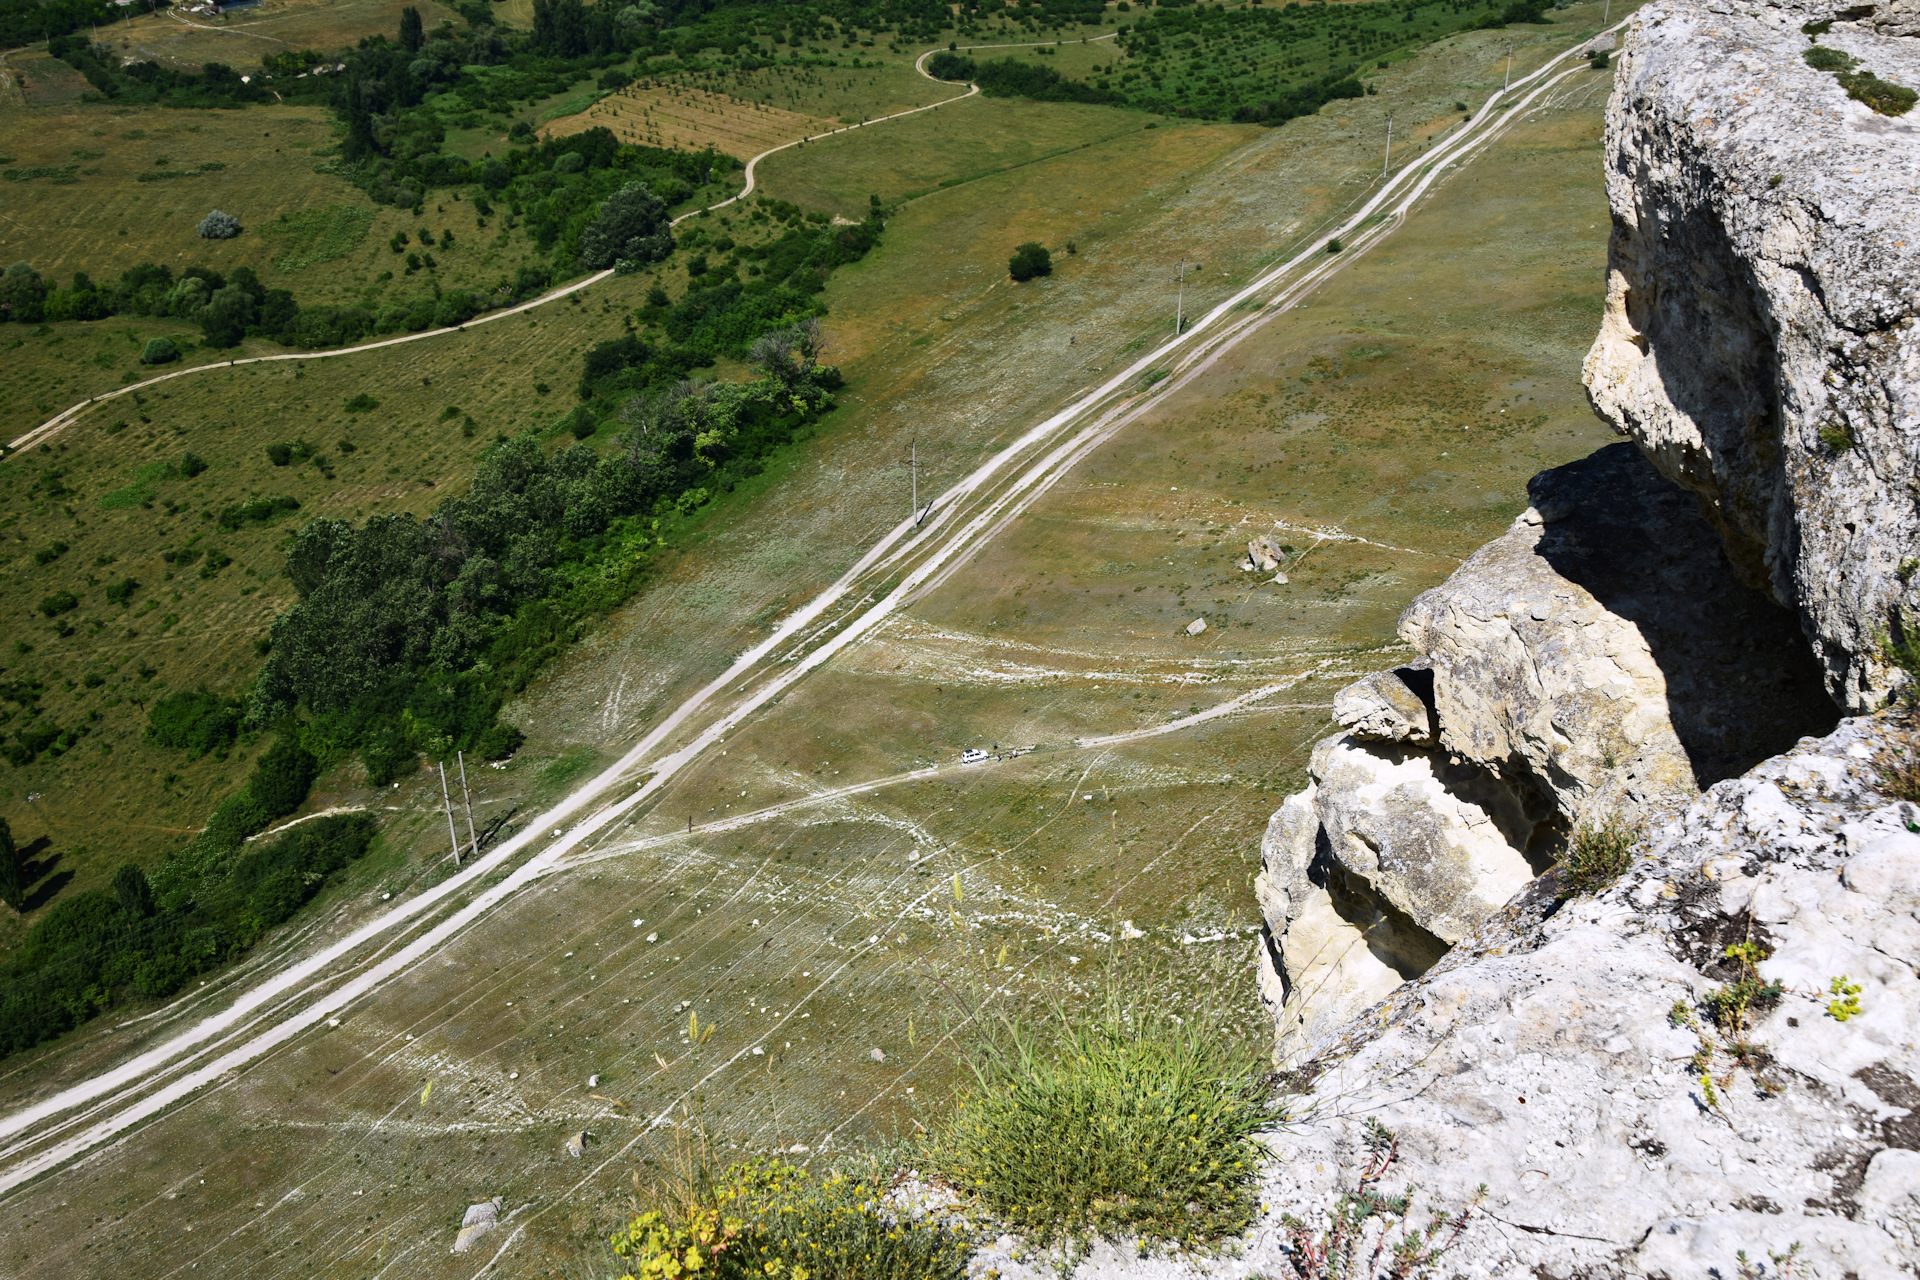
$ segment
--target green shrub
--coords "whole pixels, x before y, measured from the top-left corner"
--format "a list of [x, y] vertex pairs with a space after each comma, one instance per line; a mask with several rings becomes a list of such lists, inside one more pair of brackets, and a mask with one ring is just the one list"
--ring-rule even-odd
[[288, 466], [292, 461], [292, 446], [285, 443], [277, 443], [266, 446], [265, 451], [272, 465], [278, 467]]
[[197, 759], [205, 754], [225, 752], [236, 739], [241, 723], [240, 705], [203, 691], [177, 690], [156, 703], [149, 712], [146, 740], [170, 749], [187, 751], [189, 759]]
[[349, 413], [358, 413], [370, 411], [378, 407], [379, 402], [369, 394], [363, 392], [355, 395], [344, 402], [345, 411]]
[[229, 239], [239, 235], [242, 227], [238, 219], [216, 208], [197, 224], [195, 230], [200, 237], [211, 239]]
[[182, 476], [189, 479], [195, 477], [208, 469], [208, 464], [196, 454], [189, 451], [183, 457], [179, 465], [179, 470]]
[[730, 1166], [716, 1177], [698, 1171], [685, 1189], [663, 1207], [646, 1210], [611, 1238], [616, 1255], [632, 1261], [632, 1274], [642, 1277], [706, 1276], [716, 1280], [765, 1280], [962, 1280], [970, 1251], [967, 1242], [939, 1223], [898, 1214], [887, 1202], [889, 1183], [833, 1173], [821, 1177], [775, 1158], [760, 1158]]
[[264, 929], [281, 922], [322, 887], [333, 873], [366, 852], [375, 827], [369, 814], [328, 816], [241, 849], [198, 872], [195, 855], [175, 855], [157, 876], [169, 888], [164, 892], [136, 866], [122, 866], [108, 890], [90, 890], [63, 898], [38, 922], [0, 969], [0, 1057], [63, 1033], [128, 995], [160, 999], [253, 943]]
[[361, 760], [367, 771], [369, 785], [384, 786], [417, 771], [420, 755], [397, 726], [387, 726], [367, 734], [361, 749]]
[[1018, 246], [1009, 261], [1009, 274], [1015, 282], [1023, 282], [1042, 276], [1050, 275], [1052, 270], [1050, 252], [1038, 243], [1028, 242]]
[[38, 607], [42, 613], [51, 618], [70, 611], [78, 607], [79, 601], [72, 592], [55, 592], [43, 598]]
[[1343, 243], [1339, 237], [1333, 237], [1327, 243], [1326, 248], [1326, 252], [1331, 255], [1337, 254], [1343, 251], [1344, 247]]
[[318, 764], [314, 756], [291, 735], [282, 735], [257, 762], [248, 786], [249, 793], [271, 815], [269, 820], [292, 813], [303, 803], [318, 772]]
[[153, 914], [155, 907], [154, 898], [150, 882], [142, 869], [132, 864], [124, 864], [116, 872], [111, 883], [114, 894], [122, 906], [131, 916], [142, 919]]
[[245, 503], [227, 507], [218, 518], [218, 527], [224, 531], [236, 531], [250, 523], [264, 523], [300, 508], [300, 502], [289, 496], [254, 498]]
[[490, 760], [503, 760], [513, 755], [525, 741], [525, 734], [516, 726], [500, 721], [488, 728], [479, 738], [475, 750], [484, 758]]
[[674, 247], [666, 205], [641, 182], [628, 183], [604, 200], [595, 219], [579, 235], [579, 263], [590, 271], [613, 267], [626, 270], [667, 257]]
[[935, 79], [957, 82], [966, 82], [972, 79], [977, 68], [973, 60], [956, 52], [942, 51], [935, 54], [928, 61], [927, 70]]
[[69, 549], [68, 544], [63, 541], [56, 541], [34, 553], [34, 560], [37, 565], [43, 566], [50, 563], [64, 554]]
[[1640, 838], [1640, 828], [1614, 814], [1596, 824], [1583, 824], [1576, 829], [1563, 864], [1563, 888], [1569, 895], [1597, 893], [1618, 879], [1630, 866], [1633, 848]]
[[180, 353], [174, 342], [165, 337], [156, 337], [149, 340], [144, 344], [140, 358], [141, 362], [148, 365], [161, 365], [180, 359]]
[[1123, 1230], [1148, 1238], [1196, 1243], [1239, 1233], [1252, 1220], [1257, 1132], [1271, 1124], [1262, 1058], [1203, 1009], [1179, 1020], [1144, 1000], [1130, 1010], [1112, 996], [1086, 1017], [1058, 1013], [1046, 1036], [1012, 1021], [980, 1049], [972, 1065], [974, 1081], [931, 1144], [933, 1161], [945, 1179], [978, 1199], [993, 1214], [1036, 1236], [1055, 1240]]
[[104, 594], [108, 602], [125, 606], [129, 601], [133, 593], [140, 585], [137, 580], [127, 577], [106, 586]]
[[1816, 70], [1836, 73], [1851, 70], [1855, 62], [1853, 58], [1839, 50], [1821, 46], [1816, 46], [1805, 51], [1803, 57], [1808, 66]]

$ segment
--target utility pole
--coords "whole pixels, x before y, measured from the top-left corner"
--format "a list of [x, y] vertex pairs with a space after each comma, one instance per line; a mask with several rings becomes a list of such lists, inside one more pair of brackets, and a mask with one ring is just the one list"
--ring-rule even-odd
[[925, 516], [917, 499], [917, 477], [918, 473], [917, 456], [917, 435], [910, 440], [910, 455], [905, 464], [910, 474], [910, 482], [913, 523], [917, 528]]
[[1184, 260], [1182, 259], [1179, 265], [1176, 323], [1176, 337], [1182, 332], [1183, 314], [1184, 280]]
[[1603, 30], [1609, 25], [1611, 0], [1607, 0], [1603, 10]]
[[452, 847], [452, 855], [457, 868], [460, 864], [460, 849], [451, 808], [450, 799], [444, 767], [444, 762], [436, 762], [443, 791], [443, 803], [448, 823]]
[[1505, 82], [1503, 86], [1503, 93], [1510, 91], [1511, 75], [1511, 66], [1513, 54], [1513, 48], [1512, 41], [1507, 41], [1507, 52]]
[[471, 856], [478, 857], [478, 849], [472, 812], [470, 792], [464, 767], [464, 752], [457, 753], [463, 792], [463, 797], [469, 833], [469, 849]]
[[1383, 165], [1383, 180], [1390, 174], [1391, 149], [1393, 118], [1391, 111], [1387, 118], [1387, 127], [1385, 161]]

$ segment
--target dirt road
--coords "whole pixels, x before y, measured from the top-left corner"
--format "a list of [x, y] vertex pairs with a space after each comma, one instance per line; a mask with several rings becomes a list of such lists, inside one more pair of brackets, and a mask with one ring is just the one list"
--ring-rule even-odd
[[628, 752], [513, 838], [459, 874], [246, 990], [230, 1005], [115, 1068], [68, 1087], [0, 1120], [0, 1192], [20, 1186], [181, 1102], [391, 982], [528, 885], [579, 857], [586, 844], [641, 806], [723, 737], [845, 648], [868, 636], [900, 608], [953, 575], [1088, 454], [1163, 397], [1190, 382], [1224, 353], [1393, 230], [1441, 173], [1469, 158], [1576, 68], [1571, 49], [1487, 101], [1468, 126], [1390, 179], [1331, 233], [1347, 242], [1345, 253], [1328, 254], [1322, 242], [1270, 270], [1171, 340], [1032, 428], [935, 499], [923, 521], [904, 520], [879, 540], [856, 564], [647, 733]]

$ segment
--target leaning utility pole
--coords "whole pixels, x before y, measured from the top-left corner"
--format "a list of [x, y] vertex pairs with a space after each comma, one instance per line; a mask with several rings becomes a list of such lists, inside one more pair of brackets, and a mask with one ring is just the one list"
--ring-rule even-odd
[[1176, 323], [1176, 337], [1182, 332], [1184, 287], [1184, 260], [1182, 259], [1179, 265]]
[[457, 868], [460, 864], [460, 849], [451, 808], [450, 799], [444, 767], [444, 762], [436, 762], [443, 791], [443, 800], [452, 846], [452, 855]]
[[1393, 118], [1391, 111], [1387, 118], [1387, 126], [1385, 160], [1383, 164], [1383, 180], [1390, 174], [1391, 149]]
[[469, 834], [469, 853], [477, 859], [478, 855], [477, 839], [472, 813], [470, 792], [464, 767], [464, 751], [457, 753], [463, 792], [463, 798]]

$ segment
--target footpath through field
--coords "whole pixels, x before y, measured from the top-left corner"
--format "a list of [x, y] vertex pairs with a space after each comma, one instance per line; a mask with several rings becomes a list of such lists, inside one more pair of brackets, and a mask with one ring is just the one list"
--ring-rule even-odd
[[[1332, 255], [1321, 238], [1220, 303], [1186, 330], [1032, 428], [880, 539], [854, 566], [650, 730], [623, 757], [465, 870], [253, 985], [227, 1006], [129, 1060], [0, 1119], [0, 1192], [21, 1186], [188, 1099], [383, 987], [532, 883], [579, 858], [584, 846], [644, 805], [715, 743], [845, 648], [870, 634], [901, 607], [954, 574], [1092, 451], [1164, 397], [1191, 382], [1226, 352], [1395, 229], [1441, 174], [1475, 155], [1580, 65], [1567, 66], [1579, 51], [1571, 47], [1488, 99], [1466, 127], [1387, 180], [1335, 229], [1347, 249]], [[1082, 743], [1096, 749], [1121, 736]]]

